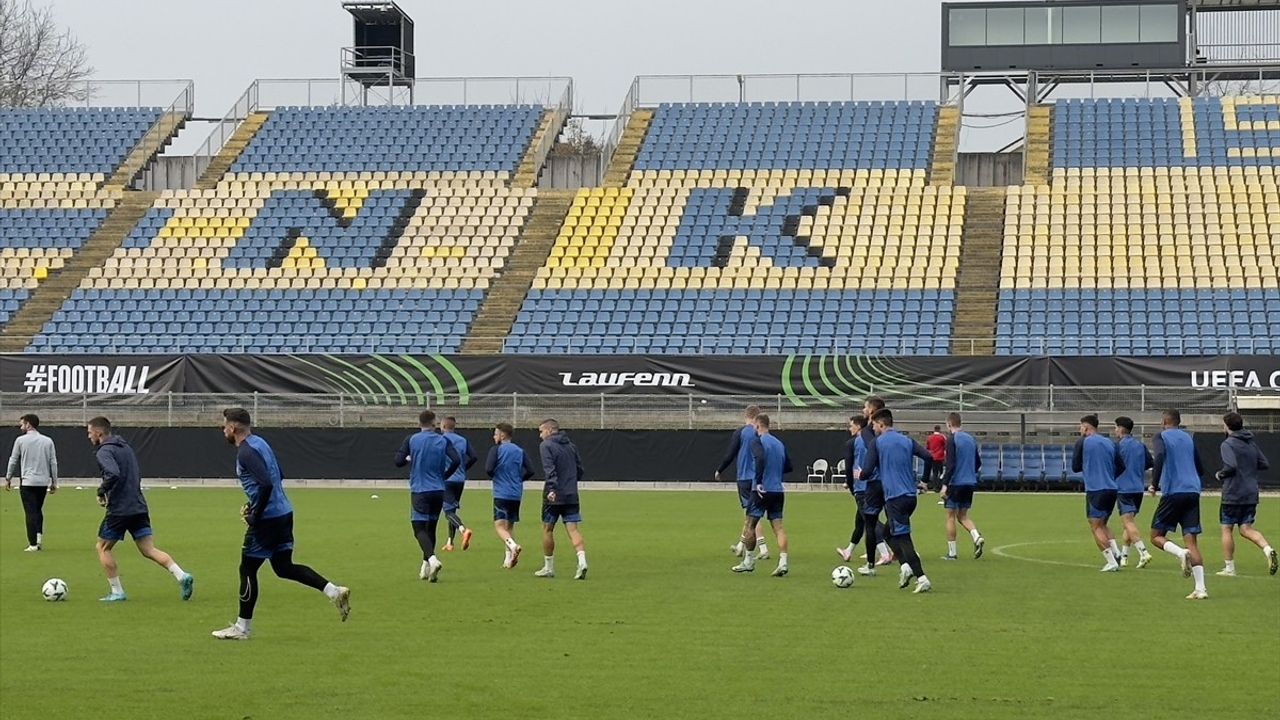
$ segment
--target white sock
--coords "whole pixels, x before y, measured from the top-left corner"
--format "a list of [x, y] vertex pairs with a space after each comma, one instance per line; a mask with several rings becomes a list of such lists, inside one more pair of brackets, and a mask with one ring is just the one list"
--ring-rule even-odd
[[339, 597], [338, 587], [329, 581], [323, 589], [324, 594], [331, 600], [335, 600]]
[[1274, 550], [1272, 546], [1268, 545], [1263, 549], [1264, 556], [1269, 560], [1271, 555]]
[[975, 543], [979, 541], [982, 537], [980, 533], [976, 527], [970, 530], [971, 537]]
[[742, 563], [743, 567], [748, 567], [746, 568], [754, 567], [755, 558], [752, 553], [748, 551], [744, 553]]
[[739, 541], [733, 546], [736, 553], [742, 553], [745, 549], [745, 544], [740, 538]]
[[855, 549], [855, 546], [852, 542], [845, 547], [845, 554], [852, 555]]
[[924, 584], [929, 584], [929, 581], [926, 575], [921, 575], [916, 579], [917, 585]]
[[518, 545], [513, 538], [508, 537], [504, 542], [507, 548], [514, 550]]
[[1234, 572], [1235, 570], [1235, 564], [1234, 560], [1226, 560], [1224, 564], [1227, 571]]
[[1118, 558], [1121, 556], [1121, 552], [1116, 540], [1113, 539], [1109, 541], [1109, 546], [1113, 557]]
[[179, 565], [175, 562], [171, 562], [166, 569], [173, 575], [175, 579], [181, 581], [185, 573]]
[[43, 533], [39, 531], [36, 535], [36, 545], [41, 547], [43, 540]]
[[428, 572], [430, 568], [430, 563], [424, 559], [421, 566], [420, 574], [424, 575]]
[[437, 556], [433, 553], [428, 559], [429, 564], [434, 567], [438, 567], [442, 565]]
[[587, 562], [586, 555], [585, 551], [578, 551], [576, 554], [577, 557], [578, 567], [587, 567]]
[[1195, 586], [1195, 590], [1201, 592], [1206, 592], [1205, 579], [1205, 575], [1203, 566], [1193, 566], [1192, 570]]
[[544, 570], [550, 572], [554, 572], [554, 556], [544, 556]]
[[891, 553], [889, 548], [886, 543], [882, 542], [876, 545], [877, 551], [881, 557], [889, 557]]
[[1110, 548], [1107, 548], [1102, 551], [1106, 564], [1110, 565], [1112, 564], [1116, 564], [1116, 559]]
[[758, 539], [756, 545], [757, 552], [760, 554], [767, 554], [767, 545], [762, 539]]
[[1137, 548], [1140, 554], [1147, 554], [1147, 549], [1145, 544], [1142, 540], [1138, 540], [1132, 545]]
[[237, 619], [234, 625], [247, 634], [247, 633], [251, 632], [252, 619], [238, 618]]
[[119, 576], [107, 578], [112, 592], [115, 593], [123, 594], [123, 588]]
[[1127, 543], [1121, 548], [1121, 557], [1127, 559], [1131, 545]]
[[948, 551], [948, 556], [953, 557], [957, 556], [957, 541], [947, 541]]
[[784, 552], [779, 554], [779, 567], [788, 567], [788, 553]]
[[505, 567], [510, 566], [513, 554], [510, 550], [506, 550], [504, 554], [504, 558], [503, 565]]
[[1180, 559], [1182, 558], [1183, 554], [1188, 551], [1181, 548], [1175, 543], [1172, 541], [1166, 541], [1163, 550], [1168, 553]]

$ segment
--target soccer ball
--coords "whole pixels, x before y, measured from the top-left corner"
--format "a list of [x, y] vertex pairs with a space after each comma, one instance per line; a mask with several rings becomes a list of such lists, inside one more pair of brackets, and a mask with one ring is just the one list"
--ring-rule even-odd
[[56, 602], [65, 600], [68, 593], [68, 586], [64, 580], [57, 578], [51, 578], [44, 583], [41, 590], [42, 595], [45, 600], [51, 602]]
[[851, 587], [854, 582], [854, 573], [846, 566], [842, 565], [834, 568], [831, 574], [832, 583], [838, 588], [842, 589]]

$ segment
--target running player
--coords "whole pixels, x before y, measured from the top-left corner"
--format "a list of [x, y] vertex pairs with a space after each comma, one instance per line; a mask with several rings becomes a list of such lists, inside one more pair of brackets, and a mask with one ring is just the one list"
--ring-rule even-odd
[[107, 510], [98, 532], [97, 554], [110, 586], [110, 593], [100, 599], [104, 602], [122, 602], [127, 600], [119, 575], [118, 566], [113, 554], [114, 545], [123, 540], [126, 532], [130, 534], [142, 555], [171, 573], [180, 586], [182, 600], [189, 600], [193, 592], [194, 577], [183, 570], [167, 553], [155, 547], [147, 504], [141, 490], [140, 471], [136, 455], [124, 439], [113, 433], [110, 421], [104, 417], [94, 417], [87, 425], [88, 438], [95, 448], [95, 457], [103, 480], [97, 491], [98, 503]]
[[514, 430], [509, 423], [498, 423], [494, 432], [494, 445], [488, 453], [485, 469], [492, 481], [494, 526], [496, 533], [506, 546], [502, 568], [513, 568], [517, 565], [522, 549], [513, 536], [515, 525], [518, 521], [523, 492], [523, 484], [535, 475], [535, 470], [527, 454], [522, 448], [512, 442]]
[[1117, 456], [1117, 445], [1108, 438], [1098, 433], [1099, 418], [1091, 414], [1081, 418], [1079, 428], [1081, 437], [1075, 445], [1072, 464], [1073, 472], [1083, 473], [1086, 496], [1086, 514], [1092, 535], [1105, 560], [1102, 572], [1119, 572], [1119, 548], [1108, 524], [1115, 507], [1117, 496], [1116, 464]]
[[[883, 486], [877, 473], [863, 471], [860, 478], [866, 482], [866, 491], [864, 497], [864, 527], [876, 527], [876, 533], [864, 533], [865, 551], [864, 557], [866, 564], [858, 568], [859, 574], [866, 576], [876, 576], [875, 566], [889, 564], [894, 559], [888, 543], [889, 535], [888, 526], [879, 519], [885, 503]], [[871, 396], [864, 401], [863, 413], [867, 423], [861, 432], [865, 447], [869, 450], [875, 442], [877, 436], [871, 424], [871, 419], [874, 414], [885, 407], [885, 402], [881, 397]], [[877, 558], [873, 564], [872, 558]]]
[[[715, 481], [720, 481], [721, 475], [728, 467], [736, 462], [737, 470], [736, 480], [740, 505], [744, 512], [744, 519], [740, 539], [750, 522], [749, 509], [753, 490], [752, 485], [755, 475], [754, 457], [751, 451], [752, 445], [756, 437], [754, 421], [761, 412], [760, 406], [752, 405], [744, 410], [744, 426], [735, 431], [725, 456], [714, 475]], [[768, 550], [764, 540], [764, 529], [762, 525], [757, 524], [756, 546], [759, 559], [768, 559]], [[739, 539], [730, 549], [735, 556], [741, 557], [744, 551], [744, 543]]]
[[[957, 522], [969, 532], [974, 544], [974, 559], [982, 558], [986, 541], [969, 517], [981, 467], [981, 461], [978, 445], [974, 438], [962, 430], [962, 420], [959, 413], [949, 413], [946, 422], [949, 431], [945, 447], [945, 467], [940, 493], [943, 498], [947, 515], [946, 526], [948, 550], [945, 560], [957, 560], [956, 526]], [[936, 459], [936, 453], [930, 452], [932, 456]]]
[[578, 489], [584, 473], [578, 449], [561, 430], [556, 419], [546, 419], [540, 426], [540, 455], [546, 479], [542, 512], [544, 561], [543, 569], [535, 572], [536, 577], [554, 578], [555, 524], [562, 520], [577, 554], [577, 567], [574, 580], [586, 580], [588, 568], [584, 540], [578, 526], [581, 522], [580, 503]]
[[230, 640], [249, 640], [253, 616], [259, 593], [257, 573], [262, 564], [269, 560], [275, 575], [322, 591], [338, 609], [341, 621], [346, 622], [350, 613], [350, 589], [330, 582], [311, 568], [293, 562], [293, 509], [284, 489], [282, 472], [273, 450], [265, 440], [253, 433], [250, 413], [240, 407], [224, 410], [223, 434], [227, 442], [237, 447], [236, 465], [240, 483], [249, 501], [240, 512], [247, 527], [244, 538], [239, 569], [240, 585], [238, 618], [230, 627], [212, 633], [214, 638]]
[[866, 451], [866, 443], [860, 435], [867, 424], [867, 418], [861, 414], [850, 417], [848, 427], [851, 438], [846, 445], [846, 485], [853, 496], [856, 507], [854, 524], [849, 543], [845, 548], [836, 547], [836, 551], [844, 562], [850, 562], [858, 544], [861, 543], [865, 527], [864, 507], [865, 503], [866, 480], [856, 476], [863, 463]]
[[1239, 526], [1241, 535], [1261, 548], [1267, 560], [1269, 573], [1274, 576], [1280, 568], [1280, 557], [1264, 536], [1254, 528], [1259, 497], [1259, 474], [1270, 468], [1268, 460], [1254, 441], [1252, 432], [1244, 429], [1244, 418], [1236, 412], [1225, 414], [1223, 421], [1227, 436], [1221, 445], [1222, 468], [1215, 475], [1223, 483], [1220, 516], [1225, 566], [1217, 575], [1230, 577], [1236, 575], [1234, 558], [1235, 544], [1233, 533], [1234, 527]]
[[473, 533], [463, 522], [458, 513], [460, 506], [468, 471], [478, 460], [469, 442], [462, 436], [456, 433], [456, 418], [450, 416], [443, 419], [441, 427], [443, 433], [463, 460], [462, 465], [450, 476], [446, 478], [443, 509], [449, 524], [448, 540], [444, 548], [445, 552], [452, 552], [454, 548], [454, 541], [458, 532], [462, 532], [462, 547], [463, 551], [468, 550]]
[[918, 457], [925, 462], [926, 476], [933, 457], [917, 442], [894, 430], [894, 417], [889, 409], [880, 409], [871, 418], [878, 439], [868, 449], [861, 474], [878, 473], [883, 485], [890, 547], [900, 564], [900, 589], [906, 588], [912, 576], [918, 578], [914, 593], [925, 593], [931, 591], [931, 583], [924, 572], [921, 559], [915, 549], [911, 534], [910, 519], [917, 506], [917, 492], [914, 459]]
[[452, 476], [461, 464], [461, 457], [451, 442], [436, 429], [434, 412], [426, 409], [419, 414], [420, 431], [406, 438], [396, 453], [394, 463], [397, 468], [412, 463], [410, 474], [411, 504], [411, 527], [424, 557], [418, 578], [436, 583], [443, 565], [435, 554], [437, 526], [445, 498], [445, 479]]
[[[1207, 599], [1202, 555], [1198, 547], [1198, 536], [1202, 531], [1199, 504], [1204, 469], [1193, 439], [1181, 426], [1181, 417], [1178, 409], [1165, 410], [1162, 416], [1163, 430], [1153, 438], [1154, 469], [1151, 490], [1153, 494], [1163, 486], [1163, 493], [1153, 518], [1151, 534], [1153, 544], [1179, 559], [1184, 577], [1194, 577], [1194, 590], [1186, 599], [1198, 600]], [[1186, 547], [1182, 548], [1165, 536], [1175, 531], [1181, 526]]]
[[1153, 466], [1153, 459], [1150, 452], [1142, 442], [1132, 435], [1134, 423], [1131, 418], [1120, 416], [1115, 419], [1114, 436], [1118, 442], [1117, 451], [1117, 500], [1124, 528], [1124, 543], [1119, 560], [1120, 567], [1127, 567], [1130, 547], [1136, 547], [1139, 553], [1137, 568], [1145, 568], [1153, 558], [1143, 542], [1136, 521], [1136, 515], [1140, 510], [1146, 486], [1145, 472]]
[[754, 548], [757, 527], [761, 519], [767, 515], [778, 543], [779, 553], [779, 564], [771, 574], [775, 577], [783, 577], [789, 573], [788, 542], [783, 523], [783, 515], [785, 500], [783, 476], [793, 470], [789, 455], [783, 443], [770, 433], [770, 418], [761, 412], [755, 419], [756, 438], [752, 445], [752, 452], [755, 458], [755, 482], [748, 514], [750, 519], [742, 537], [745, 548], [741, 563], [732, 567], [733, 573], [753, 572], [755, 560], [751, 553]]

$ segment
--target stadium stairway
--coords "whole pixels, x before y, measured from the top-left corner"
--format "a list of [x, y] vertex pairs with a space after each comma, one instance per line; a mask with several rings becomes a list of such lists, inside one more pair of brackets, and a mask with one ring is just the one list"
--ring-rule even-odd
[[53, 273], [43, 281], [0, 332], [0, 352], [13, 353], [23, 352], [33, 339], [53, 317], [92, 269], [101, 265], [117, 250], [159, 197], [159, 192], [130, 192], [124, 194], [104, 221], [60, 271]]
[[955, 106], [944, 106], [939, 109], [930, 174], [930, 186], [952, 186], [954, 181], [956, 154], [960, 124], [960, 109]]
[[171, 141], [187, 120], [187, 114], [176, 112], [162, 113], [156, 122], [106, 182], [105, 185], [124, 188], [129, 186], [138, 176]]
[[1031, 106], [1027, 121], [1027, 136], [1024, 148], [1026, 155], [1024, 184], [1036, 186], [1047, 185], [1049, 181], [1053, 121], [1051, 105], [1041, 104]]
[[218, 182], [228, 171], [265, 123], [269, 117], [269, 113], [263, 112], [250, 113], [239, 125], [198, 179], [195, 186], [198, 190], [210, 190], [215, 188]]
[[997, 317], [997, 303], [1001, 269], [1005, 214], [1006, 188], [969, 188], [967, 198], [956, 292], [956, 317], [953, 330], [952, 355], [994, 355], [994, 336]]
[[504, 340], [510, 331], [538, 272], [545, 264], [557, 240], [562, 226], [577, 193], [572, 190], [562, 191], [541, 191], [503, 272], [494, 281], [471, 326], [470, 331], [461, 348], [463, 354], [498, 354], [502, 352]]
[[539, 155], [539, 149], [546, 137], [558, 137], [563, 130], [568, 118], [568, 114], [557, 109], [550, 109], [545, 112], [537, 130], [536, 130], [516, 171], [512, 183], [512, 187], [521, 188], [537, 188], [540, 173], [546, 157]]
[[604, 187], [611, 188], [621, 188], [626, 185], [655, 114], [653, 110], [645, 109], [636, 109], [632, 113], [605, 172]]

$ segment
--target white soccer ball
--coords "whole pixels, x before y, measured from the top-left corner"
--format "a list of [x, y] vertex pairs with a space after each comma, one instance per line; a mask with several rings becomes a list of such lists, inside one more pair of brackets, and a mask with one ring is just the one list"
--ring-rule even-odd
[[842, 589], [851, 587], [854, 582], [854, 575], [848, 566], [841, 565], [836, 567], [831, 574], [832, 583], [838, 588]]
[[68, 594], [68, 587], [65, 581], [58, 578], [51, 578], [44, 583], [41, 590], [42, 595], [45, 600], [51, 602], [57, 602], [65, 600]]

